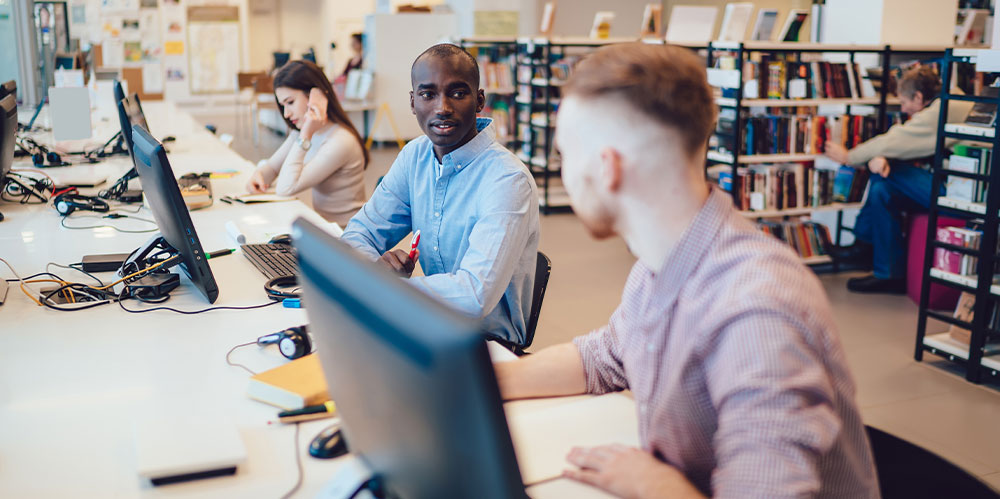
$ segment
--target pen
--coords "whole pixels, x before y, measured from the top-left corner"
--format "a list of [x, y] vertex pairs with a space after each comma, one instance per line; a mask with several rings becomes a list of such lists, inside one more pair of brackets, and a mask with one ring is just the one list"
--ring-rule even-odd
[[335, 405], [333, 401], [328, 401], [322, 404], [310, 406], [295, 410], [283, 411], [278, 414], [278, 422], [285, 424], [295, 423], [300, 422], [334, 417], [336, 410]]
[[227, 255], [234, 253], [237, 249], [224, 249], [213, 252], [206, 254], [206, 259], [210, 259], [219, 257]]
[[410, 260], [413, 260], [416, 255], [416, 251], [420, 240], [420, 231], [419, 229], [415, 232], [411, 242], [411, 248], [408, 256]]

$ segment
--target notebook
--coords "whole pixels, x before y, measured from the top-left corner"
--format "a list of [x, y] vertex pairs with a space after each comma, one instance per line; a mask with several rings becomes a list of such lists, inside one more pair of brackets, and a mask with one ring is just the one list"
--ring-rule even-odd
[[634, 400], [623, 394], [615, 393], [609, 395], [528, 400], [509, 402], [504, 406], [519, 466], [524, 484], [529, 485], [559, 477], [562, 471], [571, 467], [565, 458], [574, 446], [589, 447], [618, 443], [639, 448], [638, 421]]
[[327, 384], [317, 354], [310, 354], [273, 369], [259, 373], [251, 377], [247, 390], [247, 395], [252, 399], [288, 410], [300, 409], [307, 406], [320, 404], [330, 400]]

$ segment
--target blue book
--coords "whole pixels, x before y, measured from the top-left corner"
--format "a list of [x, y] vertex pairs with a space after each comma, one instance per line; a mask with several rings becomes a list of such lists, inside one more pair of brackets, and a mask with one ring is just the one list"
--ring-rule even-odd
[[834, 180], [833, 201], [838, 202], [846, 202], [849, 196], [856, 171], [851, 167], [847, 166], [841, 166], [837, 172]]

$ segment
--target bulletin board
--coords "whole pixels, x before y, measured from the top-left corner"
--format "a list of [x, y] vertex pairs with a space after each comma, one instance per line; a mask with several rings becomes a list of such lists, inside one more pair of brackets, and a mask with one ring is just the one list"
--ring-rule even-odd
[[190, 81], [192, 94], [232, 93], [234, 89], [234, 76], [240, 71], [240, 36], [239, 11], [238, 7], [220, 6], [188, 7], [188, 36]]

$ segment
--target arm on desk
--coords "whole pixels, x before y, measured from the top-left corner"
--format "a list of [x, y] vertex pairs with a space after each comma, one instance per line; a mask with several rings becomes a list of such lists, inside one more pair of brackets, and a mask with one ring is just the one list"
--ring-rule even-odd
[[288, 137], [275, 153], [269, 158], [260, 162], [248, 182], [246, 188], [251, 194], [260, 194], [266, 192], [279, 174], [281, 167], [298, 136], [298, 132], [291, 132]]
[[410, 169], [412, 165], [410, 158], [410, 145], [406, 145], [397, 157], [389, 171], [375, 189], [371, 197], [345, 227], [341, 241], [368, 256], [372, 260], [379, 260], [383, 254], [394, 246], [412, 230], [410, 202]]
[[582, 359], [576, 346], [571, 343], [565, 343], [544, 349], [536, 353], [513, 361], [494, 364], [498, 383], [504, 400], [538, 397], [585, 394], [586, 388]]

